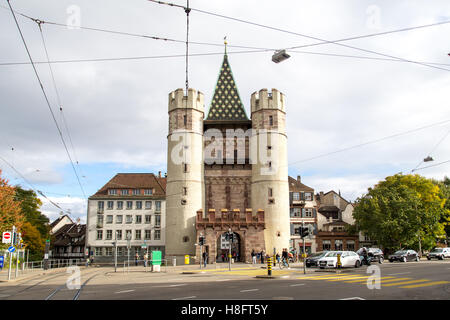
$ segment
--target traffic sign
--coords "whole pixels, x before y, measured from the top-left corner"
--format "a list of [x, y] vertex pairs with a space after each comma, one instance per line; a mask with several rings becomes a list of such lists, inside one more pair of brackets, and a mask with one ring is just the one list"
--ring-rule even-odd
[[4, 256], [0, 256], [0, 268], [3, 268], [4, 266]]
[[11, 232], [7, 231], [8, 232], [3, 232], [2, 241], [2, 243], [9, 243], [7, 244], [11, 243]]
[[14, 246], [10, 246], [8, 249], [9, 252], [12, 253], [14, 252], [16, 248]]

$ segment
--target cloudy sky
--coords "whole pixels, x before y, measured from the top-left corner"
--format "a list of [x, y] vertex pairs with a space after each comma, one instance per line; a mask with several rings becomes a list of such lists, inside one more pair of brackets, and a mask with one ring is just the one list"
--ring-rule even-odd
[[[196, 54], [189, 59], [189, 86], [205, 93], [205, 112], [208, 112], [223, 55], [223, 37], [227, 37], [230, 64], [243, 102], [249, 115], [250, 94], [263, 88], [277, 88], [287, 97], [287, 124], [290, 176], [301, 175], [303, 182], [317, 191], [339, 190], [347, 200], [355, 200], [374, 184], [388, 176], [399, 172], [410, 173], [413, 168], [437, 165], [416, 171], [423, 176], [441, 179], [450, 172], [450, 163], [438, 164], [450, 159], [450, 89], [450, 22], [450, 2], [445, 0], [372, 1], [358, 0], [327, 1], [221, 0], [190, 0], [190, 6], [195, 9], [190, 14], [190, 41], [219, 45], [190, 44], [190, 53]], [[78, 161], [77, 169], [86, 196], [92, 195], [118, 172], [166, 172], [167, 103], [168, 93], [185, 85], [185, 51], [186, 17], [183, 9], [161, 5], [144, 0], [39, 0], [10, 0], [14, 10], [34, 18], [71, 26], [41, 25], [51, 61], [142, 57], [138, 59], [80, 62], [61, 62], [52, 64], [57, 87], [72, 141], [68, 138], [59, 108], [48, 65], [39, 63], [36, 67], [73, 159]], [[11, 164], [35, 188], [85, 222], [86, 202], [30, 64], [10, 64], [30, 61], [6, 1], [2, 1], [0, 11], [0, 156]], [[34, 62], [44, 62], [46, 58], [38, 24], [18, 14], [17, 18]], [[348, 47], [331, 43], [288, 50], [291, 58], [277, 65], [270, 60], [274, 50], [318, 43], [314, 38], [330, 41], [426, 25], [439, 25], [340, 42]], [[73, 25], [179, 40], [175, 42], [74, 28]], [[0, 168], [11, 183], [31, 187], [1, 159]], [[43, 211], [53, 220], [60, 211], [44, 199]], [[269, 29], [205, 13], [204, 11], [273, 27]], [[265, 48], [271, 50], [249, 53], [237, 53], [251, 50], [232, 46]], [[420, 163], [428, 154], [434, 158], [434, 162]], [[186, 1], [172, 0], [175, 4], [185, 5]], [[424, 62], [428, 66], [404, 61]]]

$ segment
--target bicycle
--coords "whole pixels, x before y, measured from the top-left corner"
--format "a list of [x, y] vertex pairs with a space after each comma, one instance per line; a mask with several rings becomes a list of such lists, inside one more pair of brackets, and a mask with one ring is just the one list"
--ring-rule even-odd
[[279, 262], [279, 268], [282, 269], [286, 267], [287, 268], [289, 268], [289, 263], [290, 262], [286, 261], [286, 259], [282, 258]]

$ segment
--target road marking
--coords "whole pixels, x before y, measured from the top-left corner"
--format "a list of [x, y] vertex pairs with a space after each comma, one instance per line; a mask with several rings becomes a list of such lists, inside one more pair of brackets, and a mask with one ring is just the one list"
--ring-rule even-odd
[[349, 277], [342, 277], [334, 279], [327, 279], [326, 281], [332, 282], [341, 281], [351, 280], [362, 279], [366, 279], [370, 277], [368, 276], [361, 276], [357, 277], [353, 276], [351, 277], [347, 276]]
[[340, 300], [366, 300], [360, 297], [349, 297], [351, 298], [347, 298], [339, 299]]
[[116, 292], [115, 291], [116, 294], [125, 293], [136, 291], [134, 289], [132, 290], [127, 290]]
[[392, 283], [384, 285], [383, 286], [387, 287], [392, 286], [396, 286], [400, 285], [421, 282], [425, 282], [430, 280], [423, 279], [421, 280], [416, 280], [400, 282]]
[[230, 281], [233, 279], [219, 279], [214, 281], [218, 282], [226, 281]]
[[409, 274], [412, 272], [402, 272], [404, 273], [400, 273], [388, 274], [386, 275], [400, 275], [405, 274]]
[[[363, 279], [365, 280], [357, 279], [359, 280], [345, 281], [345, 283], [365, 283], [369, 280], [367, 279]], [[399, 278], [401, 279], [387, 280], [389, 281], [406, 280], [411, 279], [409, 278]], [[383, 277], [379, 278], [380, 280], [385, 279], [391, 279], [394, 277]], [[384, 282], [386, 281], [381, 281]]]
[[179, 300], [192, 299], [197, 297], [195, 296], [191, 296], [189, 297], [175, 298], [171, 300]]
[[292, 287], [306, 285], [304, 284], [291, 284], [290, 286]]
[[245, 292], [258, 291], [260, 289], [249, 289], [247, 290], [243, 290], [239, 291], [242, 292], [240, 293]]
[[450, 283], [449, 281], [434, 281], [436, 282], [431, 282], [427, 283], [412, 285], [399, 287], [402, 288], [415, 288], [429, 286], [435, 285], [442, 284]]

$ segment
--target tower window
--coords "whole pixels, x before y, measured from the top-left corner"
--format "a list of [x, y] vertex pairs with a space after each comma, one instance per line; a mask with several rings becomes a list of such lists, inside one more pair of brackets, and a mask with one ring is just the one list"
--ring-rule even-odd
[[188, 172], [188, 164], [184, 163], [183, 164], [183, 172], [186, 173]]
[[181, 202], [182, 205], [186, 205], [187, 201], [186, 199], [182, 199]]
[[272, 188], [268, 188], [268, 195], [269, 197], [273, 197], [273, 189]]
[[273, 126], [273, 116], [269, 116], [269, 125], [272, 126]]
[[187, 187], [183, 187], [182, 190], [183, 188], [182, 193], [185, 197], [187, 194]]
[[185, 114], [183, 117], [183, 122], [186, 127], [187, 124], [187, 117]]

